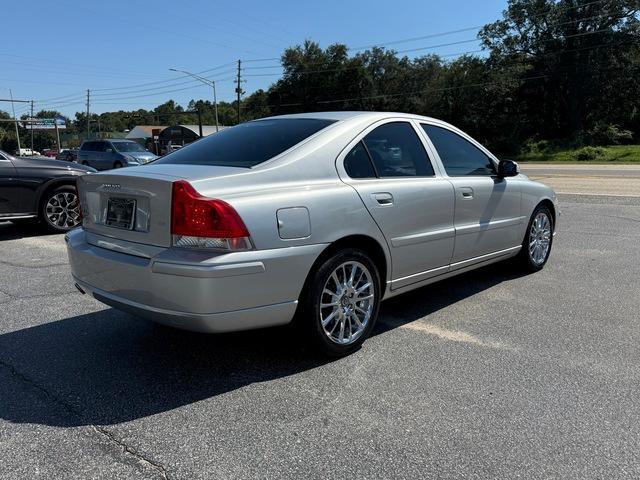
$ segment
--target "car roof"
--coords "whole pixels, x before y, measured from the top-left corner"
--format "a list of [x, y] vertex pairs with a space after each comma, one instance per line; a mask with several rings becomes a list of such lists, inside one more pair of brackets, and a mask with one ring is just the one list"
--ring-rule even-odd
[[354, 119], [367, 120], [375, 120], [393, 117], [410, 118], [422, 120], [439, 121], [436, 119], [419, 115], [396, 112], [354, 111], [328, 111], [324, 112], [314, 112], [282, 115], [263, 118], [259, 120], [272, 119], [293, 119], [298, 118], [305, 119], [318, 119], [338, 121]]
[[138, 143], [133, 140], [121, 138], [114, 138], [112, 139], [98, 139], [84, 140], [83, 143], [87, 142], [121, 142]]

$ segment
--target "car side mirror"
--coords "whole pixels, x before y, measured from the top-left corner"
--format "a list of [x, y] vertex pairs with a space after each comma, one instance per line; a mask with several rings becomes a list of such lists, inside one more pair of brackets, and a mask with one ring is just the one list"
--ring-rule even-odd
[[520, 173], [518, 163], [510, 160], [501, 160], [498, 165], [498, 176], [502, 178], [516, 176]]

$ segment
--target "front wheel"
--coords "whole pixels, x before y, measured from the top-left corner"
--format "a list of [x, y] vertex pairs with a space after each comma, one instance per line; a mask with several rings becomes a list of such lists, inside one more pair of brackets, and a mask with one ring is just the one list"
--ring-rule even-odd
[[553, 241], [553, 217], [550, 211], [547, 207], [541, 205], [535, 209], [530, 219], [520, 254], [521, 262], [527, 270], [535, 272], [540, 270], [545, 266], [550, 254]]
[[62, 233], [78, 226], [81, 218], [78, 198], [75, 187], [68, 185], [64, 185], [47, 192], [44, 196], [41, 204], [40, 215], [40, 219], [47, 229], [53, 232]]
[[371, 259], [362, 251], [349, 248], [336, 253], [324, 261], [312, 275], [301, 297], [301, 307], [298, 313], [300, 323], [304, 328], [306, 334], [317, 349], [323, 354], [336, 357], [349, 354], [358, 349], [371, 332], [377, 319], [381, 295], [381, 283], [378, 269]]

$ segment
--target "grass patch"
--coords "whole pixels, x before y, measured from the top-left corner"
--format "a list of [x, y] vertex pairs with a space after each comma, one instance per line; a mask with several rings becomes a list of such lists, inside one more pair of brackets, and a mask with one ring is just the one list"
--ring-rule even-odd
[[583, 164], [581, 163], [627, 164], [640, 163], [640, 145], [614, 145], [616, 146], [596, 147], [584, 147], [569, 149], [561, 149], [544, 152], [529, 152], [516, 156], [515, 160], [519, 162], [571, 163]]

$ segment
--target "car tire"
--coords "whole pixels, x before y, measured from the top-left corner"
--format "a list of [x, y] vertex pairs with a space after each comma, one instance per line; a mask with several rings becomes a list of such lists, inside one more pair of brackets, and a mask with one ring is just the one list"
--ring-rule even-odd
[[532, 214], [528, 223], [527, 228], [518, 259], [525, 270], [532, 272], [540, 271], [546, 264], [551, 252], [553, 241], [554, 223], [553, 216], [549, 208], [543, 205], [539, 205]]
[[302, 330], [306, 338], [317, 351], [326, 356], [339, 357], [350, 354], [359, 348], [372, 331], [377, 320], [382, 292], [379, 271], [375, 264], [366, 253], [358, 249], [348, 248], [337, 252], [325, 259], [310, 275], [304, 287], [296, 317], [296, 323]]
[[58, 233], [64, 233], [76, 227], [80, 224], [80, 212], [76, 188], [71, 185], [62, 185], [47, 192], [43, 195], [40, 206], [39, 218], [41, 223], [48, 231]]
[[89, 166], [89, 163], [86, 161], [82, 161], [82, 165]]
[[116, 161], [113, 165], [114, 170], [115, 169], [124, 167], [123, 166], [122, 163], [118, 161]]

